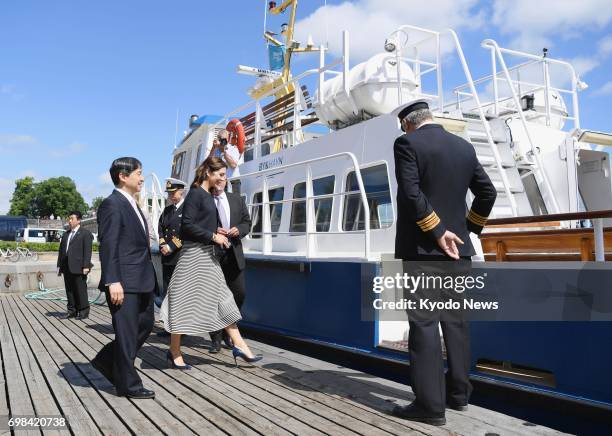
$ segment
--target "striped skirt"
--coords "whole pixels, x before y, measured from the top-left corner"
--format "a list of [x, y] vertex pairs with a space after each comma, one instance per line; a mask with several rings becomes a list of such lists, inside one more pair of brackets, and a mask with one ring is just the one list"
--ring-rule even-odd
[[164, 323], [164, 328], [171, 333], [194, 335], [199, 335], [210, 332], [220, 330], [240, 320], [241, 316], [234, 300], [233, 295], [227, 286], [224, 276], [218, 261], [214, 256], [212, 246], [188, 241], [184, 245], [180, 252], [176, 267], [170, 281], [166, 297], [163, 302], [160, 312], [160, 318]]

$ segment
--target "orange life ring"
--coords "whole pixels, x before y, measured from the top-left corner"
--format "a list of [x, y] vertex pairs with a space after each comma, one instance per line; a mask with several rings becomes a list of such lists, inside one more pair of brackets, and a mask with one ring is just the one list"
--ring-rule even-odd
[[236, 119], [232, 119], [227, 123], [226, 129], [229, 134], [228, 142], [238, 147], [240, 154], [244, 153], [245, 137], [244, 128], [240, 120]]

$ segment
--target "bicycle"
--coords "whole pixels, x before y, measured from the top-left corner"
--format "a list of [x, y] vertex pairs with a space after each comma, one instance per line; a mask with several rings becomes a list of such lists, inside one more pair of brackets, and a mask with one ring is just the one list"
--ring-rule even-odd
[[27, 248], [25, 247], [21, 247], [17, 246], [15, 251], [19, 254], [17, 256], [18, 258], [22, 257], [26, 260], [37, 261], [38, 259], [38, 254], [37, 252], [33, 252]]
[[20, 256], [18, 252], [10, 249], [11, 248], [8, 248], [4, 250], [0, 248], [0, 258], [3, 260], [8, 260], [12, 262], [16, 262], [18, 261]]

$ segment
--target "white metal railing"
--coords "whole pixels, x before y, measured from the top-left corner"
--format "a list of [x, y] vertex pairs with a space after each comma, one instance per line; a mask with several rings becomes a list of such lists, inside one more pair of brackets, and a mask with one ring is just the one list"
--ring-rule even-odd
[[[304, 234], [306, 238], [306, 258], [312, 258], [317, 256], [315, 238], [317, 234], [364, 234], [364, 259], [370, 259], [371, 249], [370, 209], [359, 165], [356, 156], [350, 152], [341, 152], [335, 154], [270, 168], [264, 170], [243, 174], [238, 177], [230, 179], [228, 181], [240, 179], [244, 185], [244, 179], [263, 176], [261, 189], [262, 197], [261, 203], [249, 203], [248, 206], [262, 206], [261, 217], [262, 231], [250, 234], [263, 236], [262, 249], [262, 254], [273, 254], [272, 235], [297, 234]], [[359, 193], [363, 208], [364, 220], [364, 229], [347, 232], [334, 231], [322, 232], [316, 231], [314, 200], [346, 195], [353, 195]], [[313, 195], [313, 189], [312, 164], [323, 161], [335, 159], [342, 157], [350, 159], [355, 175], [358, 187], [358, 191], [342, 192], [320, 195]], [[268, 191], [268, 179], [265, 174], [281, 171], [302, 166], [305, 167], [306, 177], [306, 197], [270, 201]], [[292, 203], [295, 202], [306, 202], [306, 232], [283, 232], [271, 230], [270, 206], [276, 204]]]
[[[550, 91], [556, 91], [560, 94], [569, 94], [572, 101], [572, 115], [566, 115], [556, 114], [556, 116], [574, 122], [573, 128], [580, 128], [579, 104], [577, 93], [579, 86], [583, 86], [574, 68], [569, 62], [547, 57], [546, 54], [536, 55], [515, 50], [499, 47], [495, 40], [487, 39], [481, 43], [483, 48], [490, 50], [492, 74], [477, 80], [475, 84], [491, 83], [493, 88], [493, 101], [486, 106], [493, 106], [495, 115], [500, 115], [500, 109], [510, 110], [520, 112], [521, 108], [520, 104], [512, 107], [504, 107], [501, 102], [509, 100], [514, 100], [512, 96], [508, 97], [500, 97], [498, 81], [506, 82], [509, 88], [518, 92], [519, 97], [542, 90], [544, 91], [545, 113], [541, 116], [546, 118], [546, 124], [550, 125], [551, 117]], [[549, 65], [557, 65], [567, 70], [571, 87], [570, 89], [552, 86], [549, 71]], [[541, 68], [542, 74], [542, 82], [538, 83], [520, 79], [521, 72], [533, 67]], [[510, 67], [506, 65], [503, 54], [507, 54], [519, 58], [526, 59], [526, 61]], [[461, 90], [467, 88], [467, 83], [454, 89], [458, 97], [466, 94]], [[503, 71], [497, 72], [498, 59]], [[516, 73], [516, 79], [512, 78], [510, 73]], [[466, 100], [458, 100], [458, 104]]]
[[[521, 55], [521, 52], [500, 48], [496, 42], [490, 38], [482, 42], [482, 46], [491, 50], [492, 56], [496, 57], [500, 64], [502, 71], [511, 93], [512, 99], [516, 108], [528, 141], [532, 155], [536, 161], [534, 170], [538, 172], [553, 207], [553, 213], [559, 213], [560, 211], [554, 192], [540, 156], [539, 151], [535, 145], [524, 114], [522, 110], [520, 110], [521, 104], [513, 83], [503, 55], [504, 52], [516, 55]], [[547, 119], [550, 120], [550, 105], [548, 101], [549, 82], [546, 78], [545, 97], [545, 103], [547, 107]], [[523, 54], [528, 56], [532, 60], [539, 58], [533, 55]], [[558, 61], [560, 63], [569, 65], [573, 73], [574, 69], [567, 62]], [[574, 100], [575, 109], [577, 112], [577, 100]], [[495, 59], [493, 58], [493, 65], [496, 65]], [[497, 78], [495, 71], [493, 77]], [[544, 75], [547, 76], [547, 69]], [[545, 61], [543, 65], [547, 65]]]
[[149, 189], [145, 179], [140, 195], [140, 205], [144, 210], [149, 220], [149, 224], [152, 228], [150, 229], [149, 233], [153, 238], [156, 243], [159, 243], [159, 236], [157, 230], [157, 224], [162, 213], [163, 213], [165, 201], [163, 191], [157, 175], [155, 173], [151, 173], [146, 179], [150, 177]]
[[[405, 35], [408, 42], [407, 31], [411, 30], [424, 33], [429, 36], [410, 45], [402, 47], [397, 42], [396, 52], [398, 65], [402, 59], [412, 62], [419, 87], [421, 87], [423, 75], [433, 71], [436, 73], [436, 91], [437, 107], [432, 109], [443, 113], [445, 107], [442, 83], [441, 54], [441, 48], [440, 37], [444, 34], [448, 34], [451, 38], [467, 81], [466, 87], [469, 87], [471, 98], [475, 101], [479, 116], [484, 128], [487, 141], [491, 150], [503, 184], [503, 189], [510, 204], [513, 216], [518, 216], [518, 206], [510, 188], [510, 182], [507, 175], [503, 169], [501, 155], [493, 139], [490, 126], [484, 112], [469, 68], [458, 37], [454, 30], [448, 29], [439, 32], [410, 25], [404, 25], [391, 34], [390, 38], [401, 33]], [[427, 63], [431, 68], [421, 73], [420, 67], [426, 63], [420, 60], [419, 46], [434, 39], [436, 50], [435, 63]], [[403, 48], [412, 48], [414, 55], [413, 59], [402, 58], [400, 53]], [[402, 84], [401, 70], [398, 66], [398, 91], [400, 97]]]

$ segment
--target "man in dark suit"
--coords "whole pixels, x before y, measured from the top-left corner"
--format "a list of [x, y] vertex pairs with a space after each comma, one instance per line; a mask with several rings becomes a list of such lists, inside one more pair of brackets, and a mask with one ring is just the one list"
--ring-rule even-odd
[[[245, 261], [241, 239], [249, 233], [251, 226], [251, 219], [245, 201], [239, 193], [225, 192], [227, 180], [223, 178], [215, 187], [213, 194], [218, 213], [219, 227], [216, 232], [224, 235], [229, 239], [231, 246], [222, 252], [220, 258], [220, 263], [226, 282], [234, 297], [237, 307], [241, 310], [245, 297], [245, 280], [244, 275]], [[230, 339], [224, 331], [210, 332], [211, 342], [210, 353], [219, 353], [222, 339], [230, 349], [232, 344]]]
[[105, 292], [107, 301], [111, 314], [115, 337], [113, 341], [105, 345], [92, 361], [93, 366], [97, 369], [114, 384], [118, 395], [137, 399], [154, 398], [154, 392], [144, 388], [141, 380], [134, 366], [136, 354], [151, 332], [154, 321], [153, 304], [156, 279], [150, 251], [148, 224], [134, 197], [140, 192], [144, 179], [142, 175], [142, 164], [136, 158], [125, 157], [114, 160], [109, 171], [115, 187], [114, 192], [101, 203], [97, 215], [100, 247], [99, 251], [102, 269], [99, 289]]
[[65, 319], [76, 317], [78, 319], [84, 319], [88, 318], [89, 312], [89, 305], [87, 289], [87, 276], [93, 265], [91, 261], [93, 234], [88, 230], [80, 227], [82, 215], [80, 211], [74, 211], [69, 214], [68, 223], [71, 230], [63, 234], [60, 244], [57, 261], [58, 275], [63, 275], [68, 303], [67, 304], [67, 313], [62, 317]]
[[178, 258], [178, 254], [182, 246], [182, 242], [180, 238], [180, 229], [182, 217], [183, 197], [184, 191], [186, 184], [180, 180], [172, 178], [166, 179], [166, 191], [168, 195], [168, 200], [170, 204], [165, 208], [160, 217], [158, 225], [158, 231], [160, 251], [162, 255], [163, 288], [155, 300], [155, 304], [160, 308], [162, 302], [165, 297], [169, 283], [175, 268]]
[[[404, 107], [398, 114], [405, 134], [397, 138], [394, 145], [394, 152], [398, 193], [398, 216], [395, 246], [395, 257], [407, 261], [459, 261], [468, 264], [475, 253], [468, 232], [481, 233], [495, 201], [496, 190], [478, 160], [472, 144], [444, 130], [442, 126], [433, 122], [433, 118], [426, 101], [418, 101]], [[439, 316], [426, 319], [410, 319], [409, 341], [411, 384], [416, 398], [413, 403], [405, 407], [396, 407], [392, 413], [406, 419], [437, 425], [445, 425], [445, 407], [466, 411], [472, 388], [468, 378], [471, 361], [469, 341], [469, 323], [461, 317], [454, 320], [440, 320]], [[441, 324], [447, 351], [448, 371], [446, 375], [446, 387], [438, 325]], [[466, 198], [468, 189], [475, 195], [470, 209], [467, 213]]]

